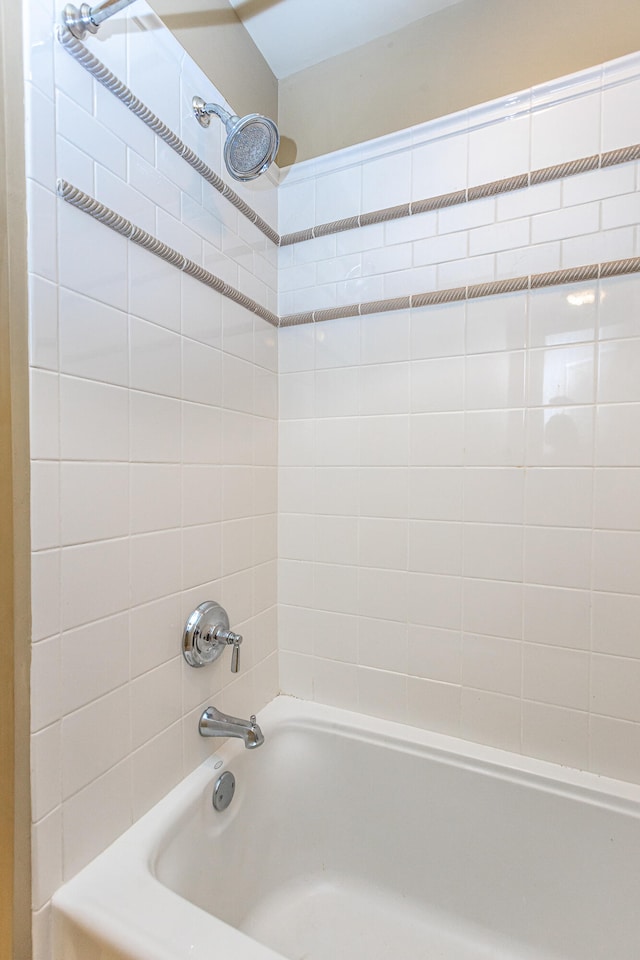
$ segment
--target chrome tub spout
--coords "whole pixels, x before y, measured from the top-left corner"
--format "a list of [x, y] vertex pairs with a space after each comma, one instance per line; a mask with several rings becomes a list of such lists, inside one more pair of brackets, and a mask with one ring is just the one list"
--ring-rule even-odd
[[256, 721], [256, 716], [252, 715], [248, 721], [226, 715], [210, 705], [203, 713], [199, 722], [199, 734], [204, 737], [237, 737], [242, 739], [246, 748], [251, 749], [261, 746], [265, 740], [260, 728]]

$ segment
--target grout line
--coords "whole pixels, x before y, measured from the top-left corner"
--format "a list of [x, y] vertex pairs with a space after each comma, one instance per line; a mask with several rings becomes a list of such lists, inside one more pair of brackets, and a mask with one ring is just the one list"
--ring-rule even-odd
[[262, 318], [275, 327], [286, 327], [329, 320], [403, 310], [458, 301], [466, 301], [520, 291], [536, 289], [640, 272], [640, 257], [636, 257], [561, 269], [547, 273], [535, 274], [442, 290], [435, 290], [398, 297], [282, 316], [278, 316], [207, 270], [65, 180], [61, 179], [57, 181], [57, 192], [59, 197], [123, 236]]

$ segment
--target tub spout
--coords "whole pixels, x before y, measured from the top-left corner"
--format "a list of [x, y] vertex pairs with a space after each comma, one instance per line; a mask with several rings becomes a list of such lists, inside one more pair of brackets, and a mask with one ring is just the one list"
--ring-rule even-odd
[[261, 746], [264, 741], [264, 736], [256, 720], [256, 715], [251, 715], [249, 721], [229, 716], [219, 711], [214, 707], [210, 706], [203, 712], [199, 722], [199, 734], [204, 737], [237, 737], [243, 739], [246, 748], [251, 749]]

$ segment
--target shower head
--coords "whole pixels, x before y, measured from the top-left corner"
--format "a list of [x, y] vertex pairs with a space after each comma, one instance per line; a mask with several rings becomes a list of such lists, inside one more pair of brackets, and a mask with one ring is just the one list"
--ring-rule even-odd
[[231, 114], [217, 104], [207, 103], [200, 97], [194, 97], [192, 101], [195, 116], [202, 127], [209, 127], [212, 113], [217, 115], [225, 125], [227, 136], [224, 147], [224, 158], [227, 169], [233, 178], [240, 181], [247, 181], [255, 179], [267, 170], [275, 157], [279, 146], [279, 134], [276, 124], [270, 119], [259, 114], [250, 114], [242, 118]]

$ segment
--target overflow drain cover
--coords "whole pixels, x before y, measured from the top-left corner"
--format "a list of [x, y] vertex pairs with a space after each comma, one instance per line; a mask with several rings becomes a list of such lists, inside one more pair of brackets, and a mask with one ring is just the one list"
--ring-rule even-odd
[[232, 800], [235, 792], [235, 777], [232, 772], [227, 770], [223, 772], [216, 782], [214, 788], [212, 801], [214, 808], [218, 811], [223, 811], [228, 807]]

